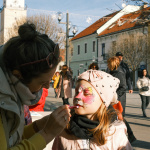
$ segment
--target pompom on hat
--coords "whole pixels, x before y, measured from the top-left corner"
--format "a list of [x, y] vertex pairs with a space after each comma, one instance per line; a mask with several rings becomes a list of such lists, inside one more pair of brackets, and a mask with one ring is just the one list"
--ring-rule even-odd
[[114, 104], [118, 103], [117, 97], [118, 99], [116, 91], [119, 86], [120, 82], [120, 80], [105, 72], [99, 70], [95, 70], [89, 69], [91, 70], [88, 70], [79, 75], [77, 80], [84, 80], [90, 83], [95, 89], [99, 95], [102, 101], [105, 105], [107, 107], [111, 104], [109, 103], [114, 103]]

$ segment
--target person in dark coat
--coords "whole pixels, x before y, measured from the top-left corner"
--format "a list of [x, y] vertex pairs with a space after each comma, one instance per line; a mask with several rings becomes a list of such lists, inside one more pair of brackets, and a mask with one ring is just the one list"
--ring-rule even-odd
[[123, 116], [125, 116], [125, 112], [126, 100], [126, 79], [125, 74], [122, 70], [119, 65], [120, 65], [120, 62], [118, 58], [117, 57], [113, 57], [109, 59], [108, 58], [107, 64], [108, 62], [107, 66], [108, 64], [108, 68], [110, 71], [109, 73], [113, 76], [119, 79], [120, 81], [119, 87], [118, 87], [117, 91], [118, 99], [121, 103], [123, 108]]
[[121, 52], [117, 52], [116, 55], [116, 57], [118, 57], [120, 61], [120, 66], [123, 71], [125, 74], [126, 79], [126, 83], [128, 87], [129, 93], [133, 93], [133, 88], [131, 78], [130, 71], [128, 66], [123, 60], [123, 54]]
[[[114, 56], [114, 57], [109, 58], [107, 61], [108, 69], [110, 70], [109, 73], [113, 76], [119, 79], [120, 81], [119, 87], [118, 88], [116, 92], [117, 92], [118, 98], [118, 99], [121, 103], [123, 108], [123, 113], [122, 111], [123, 118], [125, 115], [126, 99], [126, 75], [125, 73], [120, 66], [120, 62], [119, 58]], [[127, 127], [128, 138], [130, 142], [131, 143], [135, 141], [136, 139], [131, 128], [130, 127], [127, 121], [124, 118], [124, 121]]]

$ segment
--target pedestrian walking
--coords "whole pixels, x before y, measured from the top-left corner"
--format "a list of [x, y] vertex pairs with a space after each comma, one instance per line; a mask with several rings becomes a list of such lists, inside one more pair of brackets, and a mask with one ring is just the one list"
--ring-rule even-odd
[[36, 104], [39, 100], [41, 96], [40, 89], [44, 88], [48, 89], [50, 85], [50, 80], [54, 74], [59, 61], [59, 46], [52, 41], [46, 34], [40, 34], [36, 29], [35, 25], [31, 23], [27, 22], [19, 27], [18, 36], [10, 38], [3, 46], [0, 46], [0, 110], [0, 150], [12, 149], [17, 150], [17, 149], [24, 150], [43, 150], [49, 142], [53, 140], [56, 135], [63, 131], [63, 130], [69, 122], [70, 118], [70, 110], [67, 105], [61, 106], [55, 110], [50, 114], [40, 119], [35, 121], [29, 125], [25, 126], [24, 109], [24, 105], [30, 106]]
[[58, 81], [59, 83], [60, 73], [58, 72], [56, 72], [53, 77], [52, 80], [54, 81], [53, 86], [55, 95], [55, 99], [57, 96], [58, 88], [57, 87]]
[[118, 96], [118, 100], [121, 102], [123, 109], [123, 116], [125, 116], [126, 99], [126, 79], [125, 74], [122, 70], [120, 66], [120, 62], [118, 58], [116, 57], [112, 57], [107, 60], [107, 64], [108, 68], [110, 71], [109, 73], [113, 76], [119, 79], [120, 81], [119, 88], [118, 86], [117, 92], [116, 90]]
[[140, 76], [137, 82], [137, 86], [139, 90], [139, 94], [141, 98], [141, 102], [142, 102], [141, 106], [143, 114], [143, 117], [147, 117], [146, 111], [145, 111], [149, 104], [150, 100], [150, 81], [149, 76], [146, 69], [143, 69], [142, 72], [141, 78]]
[[63, 65], [62, 67], [62, 71], [60, 72], [60, 76], [58, 86], [58, 90], [57, 97], [58, 97], [62, 98], [63, 102], [63, 105], [68, 104], [69, 106], [69, 98], [72, 98], [72, 72], [70, 72], [68, 67], [67, 65]]
[[130, 71], [128, 66], [123, 60], [123, 54], [121, 52], [117, 52], [116, 55], [116, 57], [118, 57], [120, 61], [120, 66], [124, 72], [126, 77], [126, 82], [128, 87], [129, 93], [133, 93], [133, 88], [131, 78]]
[[[120, 81], [119, 88], [118, 86], [117, 92], [116, 90], [118, 96], [118, 100], [121, 102], [123, 109], [122, 115], [123, 115], [124, 118], [125, 116], [125, 112], [126, 102], [126, 78], [125, 71], [124, 73], [120, 66], [120, 62], [119, 58], [114, 56], [114, 57], [109, 58], [107, 61], [108, 68], [110, 71], [109, 73], [113, 76], [119, 79]], [[131, 143], [135, 141], [136, 139], [130, 126], [126, 120], [125, 117], [124, 119], [124, 121], [127, 127], [128, 137], [128, 138], [130, 142]]]
[[55, 138], [53, 145], [52, 150], [79, 150], [83, 149], [94, 150], [103, 149], [116, 150], [123, 149], [132, 150], [131, 144], [129, 142], [126, 135], [126, 127], [123, 121], [117, 119], [117, 112], [111, 107], [110, 109], [109, 107], [111, 103], [118, 103], [116, 90], [119, 85], [120, 80], [102, 71], [93, 70], [91, 69], [79, 75], [76, 85], [75, 92], [75, 96], [73, 102], [75, 108], [72, 113], [71, 119], [68, 126], [59, 136]]

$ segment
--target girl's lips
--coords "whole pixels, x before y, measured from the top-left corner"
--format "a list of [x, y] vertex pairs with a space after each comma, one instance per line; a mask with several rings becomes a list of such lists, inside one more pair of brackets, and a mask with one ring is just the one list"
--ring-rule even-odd
[[69, 108], [72, 109], [81, 107], [79, 106], [70, 106]]
[[79, 104], [76, 104], [77, 105], [75, 106], [84, 107]]

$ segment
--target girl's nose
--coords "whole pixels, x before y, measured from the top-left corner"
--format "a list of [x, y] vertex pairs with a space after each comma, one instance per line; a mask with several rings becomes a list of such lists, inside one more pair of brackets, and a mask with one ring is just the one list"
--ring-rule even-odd
[[78, 95], [77, 95], [73, 98], [77, 99], [81, 99], [83, 95], [82, 92], [79, 92]]

